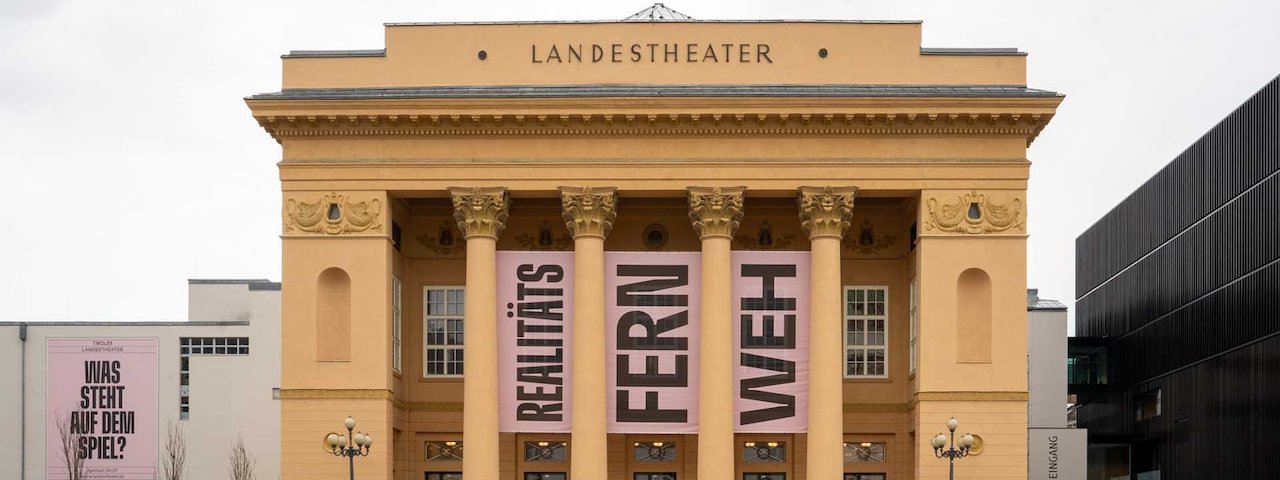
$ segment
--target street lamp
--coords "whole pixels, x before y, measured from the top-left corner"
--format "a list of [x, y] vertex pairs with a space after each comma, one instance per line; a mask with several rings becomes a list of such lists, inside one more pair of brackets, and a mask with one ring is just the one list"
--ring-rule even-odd
[[[373, 441], [372, 436], [363, 432], [353, 432], [356, 423], [353, 417], [349, 416], [344, 420], [344, 425], [348, 431], [348, 435], [332, 432], [325, 436], [325, 443], [329, 452], [336, 456], [347, 457], [349, 461], [350, 480], [354, 480], [354, 459], [357, 455], [362, 456], [367, 456]], [[353, 440], [348, 448], [348, 438]]]
[[954, 459], [966, 457], [975, 441], [973, 435], [966, 433], [961, 436], [958, 442], [955, 437], [955, 433], [958, 426], [958, 421], [952, 416], [946, 423], [947, 427], [950, 432], [950, 446], [947, 448], [948, 440], [947, 435], [940, 433], [932, 439], [931, 443], [934, 449], [936, 458], [947, 458], [949, 461], [949, 479], [954, 480]]

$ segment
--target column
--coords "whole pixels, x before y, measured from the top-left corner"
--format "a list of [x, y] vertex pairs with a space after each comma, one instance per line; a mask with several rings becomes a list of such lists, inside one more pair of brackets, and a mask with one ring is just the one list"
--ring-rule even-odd
[[734, 368], [732, 322], [731, 271], [731, 240], [743, 216], [743, 187], [689, 187], [690, 219], [701, 240], [701, 307], [699, 421], [697, 479], [702, 480], [730, 480], [734, 478], [735, 451], [734, 438]]
[[811, 256], [808, 425], [807, 446], [807, 477], [813, 479], [829, 479], [842, 478], [843, 406], [842, 392], [843, 376], [843, 330], [841, 264], [841, 239], [850, 222], [857, 187], [800, 187], [798, 197], [801, 225], [811, 242]]
[[605, 304], [604, 285], [605, 277], [604, 242], [616, 217], [616, 189], [612, 187], [560, 187], [563, 217], [574, 240], [574, 304], [572, 392], [570, 458], [570, 478], [579, 480], [608, 478], [607, 439], [606, 435]]
[[496, 253], [496, 240], [508, 217], [510, 201], [506, 188], [502, 187], [449, 188], [452, 197], [455, 218], [466, 241], [466, 281], [464, 315], [464, 390], [463, 441], [467, 451], [462, 462], [465, 478], [496, 479], [499, 474], [498, 368], [497, 364]]

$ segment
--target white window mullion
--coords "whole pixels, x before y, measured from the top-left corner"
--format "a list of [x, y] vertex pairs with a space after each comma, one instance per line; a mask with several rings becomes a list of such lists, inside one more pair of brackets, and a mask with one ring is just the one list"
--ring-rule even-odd
[[464, 337], [463, 318], [463, 287], [425, 287], [423, 295], [423, 377], [460, 377], [464, 374], [463, 363], [463, 341]]
[[863, 287], [851, 286], [845, 288], [845, 378], [884, 378], [888, 376], [888, 300], [886, 287]]

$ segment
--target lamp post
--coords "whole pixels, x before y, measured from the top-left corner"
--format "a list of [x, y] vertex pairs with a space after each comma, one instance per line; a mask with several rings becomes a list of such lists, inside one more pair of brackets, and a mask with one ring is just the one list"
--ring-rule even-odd
[[[350, 480], [354, 480], [354, 459], [357, 455], [362, 456], [367, 456], [372, 444], [372, 436], [362, 432], [353, 432], [356, 423], [353, 417], [349, 416], [344, 420], [344, 425], [348, 431], [348, 435], [332, 432], [325, 436], [325, 443], [329, 452], [336, 456], [347, 457], [349, 461]], [[349, 439], [351, 439], [350, 446], [348, 446]]]
[[970, 450], [974, 442], [974, 436], [968, 433], [963, 434], [957, 443], [955, 435], [956, 430], [958, 426], [958, 421], [952, 416], [946, 423], [947, 427], [950, 432], [950, 446], [948, 446], [948, 438], [946, 434], [940, 433], [932, 439], [932, 444], [937, 458], [947, 458], [949, 462], [949, 479], [954, 480], [954, 461], [958, 458], [962, 458], [968, 455]]

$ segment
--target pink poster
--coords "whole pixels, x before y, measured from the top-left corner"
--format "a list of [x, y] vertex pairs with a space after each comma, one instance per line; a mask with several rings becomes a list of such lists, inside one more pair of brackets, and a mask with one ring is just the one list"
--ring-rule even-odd
[[569, 432], [573, 293], [573, 252], [559, 252], [497, 251], [498, 346], [500, 430], [504, 432]]
[[732, 289], [735, 322], [733, 331], [737, 362], [735, 374], [735, 431], [742, 433], [794, 433], [807, 431], [808, 346], [809, 304], [809, 252], [734, 251], [732, 255], [733, 280]]
[[46, 417], [46, 477], [50, 479], [69, 478], [68, 458], [80, 466], [81, 478], [87, 480], [154, 480], [157, 476], [157, 420], [158, 388], [157, 358], [158, 342], [157, 338], [52, 338], [47, 340]]
[[700, 272], [700, 254], [696, 252], [608, 252], [605, 273], [607, 409], [609, 433], [696, 433], [698, 422], [698, 368]]

